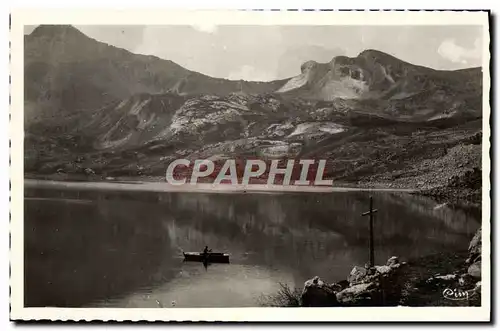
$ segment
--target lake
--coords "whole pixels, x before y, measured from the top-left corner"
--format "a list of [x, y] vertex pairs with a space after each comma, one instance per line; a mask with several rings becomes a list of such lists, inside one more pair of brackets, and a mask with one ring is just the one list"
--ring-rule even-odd
[[[388, 258], [395, 255], [405, 261], [437, 252], [465, 249], [480, 223], [479, 216], [438, 204], [427, 198], [395, 192], [274, 193], [208, 193], [121, 191], [91, 189], [25, 188], [24, 224], [25, 244], [25, 306], [94, 307], [237, 307], [258, 306], [262, 295], [277, 292], [280, 283], [301, 287], [305, 281], [317, 275], [325, 281], [332, 282], [346, 279], [353, 265], [363, 265], [368, 262], [368, 218], [360, 215], [369, 209], [369, 196], [373, 195], [375, 208], [379, 209], [375, 219], [375, 255], [377, 264], [384, 264]], [[211, 264], [205, 268], [202, 263], [183, 262], [182, 251], [201, 251], [207, 245], [215, 251], [231, 254], [231, 264]]]

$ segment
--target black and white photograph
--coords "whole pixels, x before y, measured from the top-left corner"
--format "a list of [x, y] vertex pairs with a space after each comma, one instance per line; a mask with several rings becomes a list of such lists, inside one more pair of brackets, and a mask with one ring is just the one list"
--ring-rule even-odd
[[[404, 312], [420, 320], [488, 320], [490, 315], [490, 169], [489, 40], [488, 12], [442, 12], [416, 13], [366, 12], [364, 16], [335, 12], [248, 12], [242, 11], [184, 12], [185, 22], [175, 12], [127, 21], [124, 13], [74, 16], [51, 20], [35, 15], [12, 15], [12, 59], [19, 70], [12, 74], [13, 94], [11, 114], [15, 132], [11, 133], [12, 176], [12, 252], [18, 259], [10, 260], [16, 280], [12, 287], [12, 319], [57, 318], [59, 309], [80, 319], [95, 311], [94, 319], [116, 319], [119, 311], [121, 319], [175, 320], [181, 311], [183, 321], [206, 308], [217, 308], [217, 313], [205, 313], [201, 319], [301, 320], [316, 307], [328, 320], [356, 320], [358, 312], [377, 308], [425, 307], [450, 309], [419, 316], [417, 309]], [[224, 308], [241, 308], [238, 314], [224, 315]], [[384, 313], [387, 319], [401, 319], [389, 310]], [[133, 315], [147, 307], [147, 315]], [[247, 318], [246, 311], [262, 312]]]

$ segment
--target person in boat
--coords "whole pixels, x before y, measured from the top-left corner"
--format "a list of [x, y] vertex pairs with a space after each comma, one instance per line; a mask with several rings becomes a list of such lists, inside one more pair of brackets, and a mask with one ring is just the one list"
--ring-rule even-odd
[[208, 246], [206, 246], [203, 251], [203, 253], [206, 257], [208, 255], [209, 251]]

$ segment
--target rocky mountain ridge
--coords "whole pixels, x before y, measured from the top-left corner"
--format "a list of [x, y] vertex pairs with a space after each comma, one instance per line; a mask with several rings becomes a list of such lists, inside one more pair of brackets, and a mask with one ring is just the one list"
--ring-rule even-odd
[[[310, 99], [330, 101], [335, 99], [376, 100], [380, 103], [377, 108], [383, 108], [382, 112], [391, 117], [396, 117], [406, 120], [418, 118], [434, 119], [454, 116], [460, 113], [468, 112], [477, 114], [476, 106], [481, 103], [481, 68], [473, 68], [464, 70], [446, 71], [438, 70], [410, 64], [385, 53], [374, 50], [365, 50], [356, 57], [336, 56], [328, 63], [319, 63], [312, 61], [304, 63], [301, 68], [302, 73], [291, 79], [276, 92], [286, 95]], [[415, 107], [417, 103], [422, 103], [419, 107]], [[453, 103], [448, 102], [453, 97]]]
[[[219, 79], [192, 72], [170, 61], [150, 56], [139, 55], [93, 40], [71, 26], [40, 26], [25, 38], [25, 119], [26, 125], [25, 154], [25, 171], [30, 174], [98, 175], [104, 178], [110, 176], [162, 176], [169, 162], [176, 158], [210, 158], [218, 161], [227, 158], [322, 158], [328, 160], [328, 177], [369, 187], [373, 183], [394, 187], [430, 188], [440, 185], [475, 168], [480, 168], [480, 141], [473, 140], [481, 131], [482, 105], [481, 68], [452, 71], [440, 71], [410, 64], [379, 51], [367, 50], [352, 58], [338, 55], [325, 65], [308, 61], [302, 67], [302, 74], [289, 80], [260, 83]], [[446, 176], [433, 176], [437, 168]]]

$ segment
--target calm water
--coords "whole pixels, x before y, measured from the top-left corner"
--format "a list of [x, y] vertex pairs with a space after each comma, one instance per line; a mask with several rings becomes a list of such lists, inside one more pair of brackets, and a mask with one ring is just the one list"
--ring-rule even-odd
[[[354, 265], [364, 265], [368, 259], [368, 219], [359, 215], [368, 209], [368, 192], [333, 193], [227, 194], [121, 192], [81, 190], [25, 189], [25, 306], [146, 307], [232, 307], [257, 306], [261, 295], [275, 292], [280, 282], [302, 287], [304, 281], [316, 275], [330, 282], [345, 279]], [[396, 255], [405, 260], [440, 251], [466, 248], [479, 224], [479, 218], [445, 207], [436, 208], [434, 201], [400, 193], [373, 193], [375, 206], [379, 209], [375, 221], [376, 263], [385, 263], [388, 257]], [[231, 264], [211, 264], [206, 270], [201, 263], [183, 262], [182, 251], [199, 251], [205, 246], [231, 254]]]

